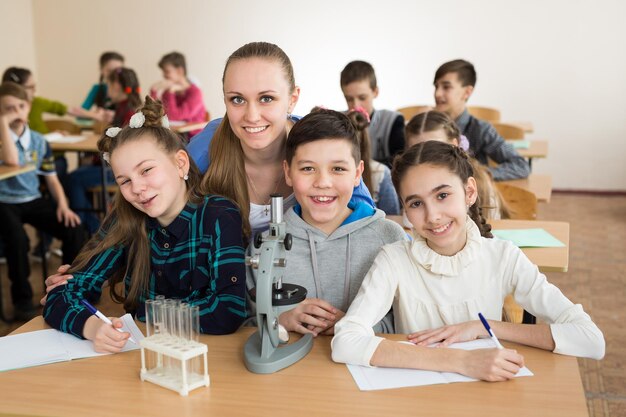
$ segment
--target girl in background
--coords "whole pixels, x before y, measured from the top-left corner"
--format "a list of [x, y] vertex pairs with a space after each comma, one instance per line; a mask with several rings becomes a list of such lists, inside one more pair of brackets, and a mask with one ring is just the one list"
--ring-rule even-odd
[[[437, 111], [428, 111], [414, 116], [405, 127], [405, 135], [407, 147], [429, 140], [435, 140], [448, 143], [462, 148], [467, 151], [469, 144], [465, 148], [462, 143], [463, 138], [454, 121], [445, 113]], [[470, 158], [481, 202], [482, 216], [493, 220], [510, 218], [511, 213], [496, 186], [490, 173], [487, 168], [474, 158]]]

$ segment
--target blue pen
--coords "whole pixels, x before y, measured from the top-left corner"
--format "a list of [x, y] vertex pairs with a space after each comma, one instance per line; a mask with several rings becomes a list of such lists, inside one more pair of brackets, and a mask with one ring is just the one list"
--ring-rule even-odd
[[504, 349], [503, 345], [501, 345], [501, 344], [495, 334], [494, 334], [487, 321], [482, 314], [479, 311], [478, 315], [480, 320], [490, 336], [490, 337], [496, 345], [498, 349]]
[[[89, 311], [101, 320], [106, 323], [112, 326], [113, 326], [113, 324], [110, 319], [98, 310], [86, 300], [82, 298], [81, 302]], [[136, 344], [135, 340], [134, 340], [131, 335], [128, 340]], [[123, 333], [124, 331], [118, 328], [113, 327], [116, 329], [116, 330]]]

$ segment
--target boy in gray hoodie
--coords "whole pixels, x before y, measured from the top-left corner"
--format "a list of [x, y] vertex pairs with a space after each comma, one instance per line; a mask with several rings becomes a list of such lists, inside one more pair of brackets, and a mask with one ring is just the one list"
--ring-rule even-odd
[[[293, 189], [298, 204], [283, 215], [287, 228], [293, 239], [292, 249], [287, 252], [287, 262], [284, 275], [284, 282], [301, 285], [308, 290], [308, 298], [291, 310], [281, 314], [279, 321], [287, 330], [315, 334], [334, 334], [334, 324], [341, 318], [356, 295], [363, 279], [380, 249], [383, 245], [408, 238], [399, 224], [385, 219], [385, 213], [359, 201], [350, 202], [354, 186], [359, 184], [363, 170], [358, 137], [352, 122], [344, 114], [330, 110], [318, 110], [302, 118], [291, 130], [287, 139], [284, 167], [286, 181]], [[375, 331], [393, 333], [393, 323], [390, 314], [376, 326]], [[255, 287], [254, 269], [249, 268], [247, 282], [249, 288]], [[259, 252], [251, 246], [253, 252]]]

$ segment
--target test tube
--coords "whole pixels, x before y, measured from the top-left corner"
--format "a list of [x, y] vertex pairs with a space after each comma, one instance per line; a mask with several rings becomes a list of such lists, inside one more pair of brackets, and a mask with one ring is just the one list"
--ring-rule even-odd
[[[194, 342], [199, 342], [200, 331], [199, 316], [199, 306], [190, 306], [189, 311], [189, 330], [190, 340]], [[195, 374], [201, 374], [202, 356], [197, 356], [191, 359], [190, 367], [189, 372]]]
[[151, 336], [155, 333], [154, 303], [154, 300], [150, 299], [145, 299], [145, 313], [146, 333], [147, 338]]
[[188, 303], [181, 303], [178, 310], [179, 314], [179, 318], [180, 332], [181, 343], [186, 344], [191, 340], [190, 330], [191, 326], [190, 319], [190, 309]]

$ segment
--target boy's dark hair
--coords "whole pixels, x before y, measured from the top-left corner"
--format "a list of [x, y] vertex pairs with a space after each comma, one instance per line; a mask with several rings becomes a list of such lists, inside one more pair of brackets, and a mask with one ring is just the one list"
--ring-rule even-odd
[[103, 53], [102, 53], [99, 60], [100, 68], [104, 67], [109, 61], [116, 60], [121, 61], [123, 64], [125, 61], [124, 57], [119, 53], [112, 51], [108, 51]]
[[26, 68], [14, 67], [9, 67], [4, 73], [2, 77], [2, 83], [6, 82], [10, 82], [18, 84], [23, 85], [26, 81], [32, 74], [32, 72]]
[[286, 160], [290, 165], [299, 146], [319, 140], [330, 139], [339, 139], [348, 141], [352, 149], [352, 155], [357, 165], [361, 161], [360, 146], [353, 122], [344, 114], [333, 110], [323, 109], [316, 109], [296, 123], [290, 131], [286, 143]]
[[437, 69], [434, 79], [434, 83], [447, 74], [453, 72], [457, 74], [459, 80], [463, 87], [468, 86], [475, 86], [477, 78], [474, 66], [470, 62], [460, 59], [450, 61], [443, 64]]
[[166, 65], [171, 65], [177, 68], [183, 68], [185, 76], [187, 74], [186, 61], [184, 55], [178, 52], [172, 52], [163, 56], [160, 60], [158, 64], [159, 68], [163, 70]]
[[12, 82], [3, 82], [0, 86], [0, 98], [7, 96], [11, 96], [17, 98], [21, 100], [28, 101], [28, 96], [26, 90], [20, 85], [16, 83]]
[[341, 72], [340, 79], [340, 85], [343, 87], [353, 82], [368, 80], [371, 89], [374, 90], [377, 88], [377, 82], [375, 72], [373, 66], [367, 62], [363, 61], [353, 61], [348, 63]]

